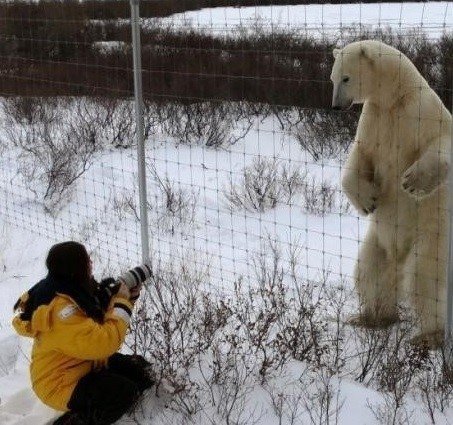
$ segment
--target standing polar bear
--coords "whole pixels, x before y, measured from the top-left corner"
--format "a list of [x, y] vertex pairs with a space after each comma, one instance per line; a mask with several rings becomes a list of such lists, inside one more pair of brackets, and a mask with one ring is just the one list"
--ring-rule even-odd
[[356, 287], [362, 307], [356, 323], [372, 326], [391, 324], [398, 319], [397, 301], [410, 298], [421, 325], [421, 334], [416, 338], [434, 346], [442, 341], [446, 309], [447, 210], [448, 191], [446, 183], [450, 160], [451, 116], [439, 98], [409, 59], [399, 51], [381, 42], [368, 40], [352, 43], [341, 49], [334, 49], [335, 60], [331, 74], [334, 108], [348, 108], [356, 102], [363, 105], [354, 143], [344, 168], [342, 187], [354, 207], [371, 218], [367, 235], [361, 247], [355, 273]]

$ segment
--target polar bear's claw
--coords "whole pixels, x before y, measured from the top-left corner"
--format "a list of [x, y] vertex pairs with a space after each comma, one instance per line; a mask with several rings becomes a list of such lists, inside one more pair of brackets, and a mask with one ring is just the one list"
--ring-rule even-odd
[[439, 184], [439, 178], [435, 174], [426, 172], [422, 169], [420, 165], [416, 163], [407, 170], [403, 175], [401, 185], [402, 189], [411, 196], [419, 199], [429, 195], [434, 191]]
[[369, 206], [364, 206], [362, 209], [363, 213], [366, 215], [373, 213], [376, 210], [377, 206], [377, 198], [375, 197], [371, 197], [371, 202], [369, 202]]

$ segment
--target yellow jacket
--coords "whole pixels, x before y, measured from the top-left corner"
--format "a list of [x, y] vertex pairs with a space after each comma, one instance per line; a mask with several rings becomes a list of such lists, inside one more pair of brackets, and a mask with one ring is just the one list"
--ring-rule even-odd
[[[77, 383], [81, 378], [94, 369], [105, 366], [108, 357], [115, 353], [120, 347], [124, 341], [130, 318], [132, 304], [127, 300], [118, 296], [113, 297], [112, 301], [105, 315], [104, 322], [99, 323], [88, 317], [68, 295], [57, 293], [50, 303], [46, 305], [40, 305], [33, 313], [31, 320], [22, 320], [18, 314], [13, 320], [13, 326], [20, 335], [34, 338], [30, 368], [31, 380], [34, 391], [43, 403], [57, 410], [66, 411], [68, 402]], [[28, 292], [21, 297], [19, 303], [26, 304], [28, 297]]]

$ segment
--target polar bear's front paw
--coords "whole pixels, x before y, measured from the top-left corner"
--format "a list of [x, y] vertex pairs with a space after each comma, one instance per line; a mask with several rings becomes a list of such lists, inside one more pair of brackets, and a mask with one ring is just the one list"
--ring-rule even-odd
[[363, 214], [366, 215], [373, 213], [376, 210], [378, 201], [377, 190], [374, 184], [369, 182], [363, 181], [360, 183], [360, 187], [358, 191], [348, 190], [345, 188], [349, 199], [356, 209]]
[[377, 205], [377, 197], [375, 196], [369, 196], [369, 197], [365, 199], [361, 199], [360, 202], [362, 206], [362, 212], [366, 215], [373, 213], [376, 209]]
[[412, 166], [403, 174], [401, 183], [402, 189], [412, 196], [416, 198], [422, 198], [430, 194], [437, 187], [439, 183], [439, 179], [431, 174], [418, 167], [417, 163]]

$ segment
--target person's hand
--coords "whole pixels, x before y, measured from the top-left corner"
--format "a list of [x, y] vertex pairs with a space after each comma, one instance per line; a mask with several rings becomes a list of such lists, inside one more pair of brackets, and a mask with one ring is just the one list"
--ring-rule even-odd
[[122, 283], [117, 293], [117, 296], [124, 298], [128, 300], [131, 298], [131, 293], [129, 289], [126, 284]]
[[143, 286], [143, 284], [140, 284], [130, 289], [130, 299], [134, 301], [135, 300], [139, 297], [141, 290]]

